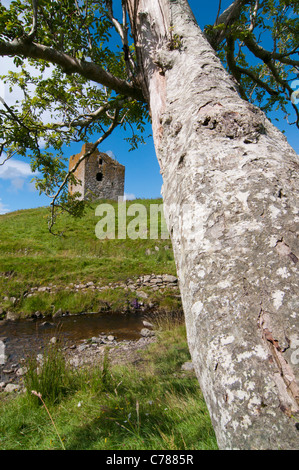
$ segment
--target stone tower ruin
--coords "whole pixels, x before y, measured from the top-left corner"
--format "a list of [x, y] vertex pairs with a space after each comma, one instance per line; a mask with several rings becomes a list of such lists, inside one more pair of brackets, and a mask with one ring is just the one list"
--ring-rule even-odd
[[[82, 161], [74, 172], [74, 176], [80, 181], [75, 185], [69, 183], [69, 193], [72, 195], [77, 192], [81, 194], [80, 199], [87, 200], [107, 199], [114, 200], [118, 200], [118, 197], [124, 197], [124, 191], [125, 167], [104, 153], [95, 150], [91, 155]], [[83, 155], [94, 145], [85, 143], [82, 148], [80, 153], [70, 157], [69, 166], [69, 171], [73, 168], [81, 157]]]

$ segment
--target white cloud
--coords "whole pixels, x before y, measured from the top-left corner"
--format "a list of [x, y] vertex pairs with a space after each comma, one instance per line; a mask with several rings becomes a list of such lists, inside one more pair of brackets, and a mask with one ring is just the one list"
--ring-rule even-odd
[[[0, 157], [0, 179], [5, 180], [10, 182], [10, 185], [7, 189], [7, 191], [15, 193], [23, 189], [27, 178], [32, 178], [33, 176], [38, 174], [38, 172], [32, 172], [29, 164], [25, 162], [14, 159], [10, 159], [5, 162], [5, 157]], [[26, 189], [33, 193], [33, 188], [29, 187], [27, 182]]]
[[[16, 101], [21, 101], [25, 98], [22, 89], [15, 85], [10, 91], [10, 86], [2, 81], [0, 81], [0, 96], [4, 99], [6, 103], [10, 106], [16, 105]], [[9, 71], [14, 72], [20, 72], [22, 67], [18, 67], [13, 63], [13, 58], [4, 56], [6, 57], [1, 57], [1, 74], [7, 75]], [[28, 62], [25, 58], [23, 61], [23, 65], [26, 69], [32, 76], [37, 77], [41, 75], [40, 70], [33, 66], [28, 64]], [[46, 68], [42, 75], [44, 80], [51, 76], [55, 66], [49, 65], [51, 66]], [[42, 116], [43, 122], [45, 123], [49, 123], [53, 121], [50, 111], [45, 111]], [[36, 86], [31, 84], [28, 87], [29, 92], [33, 95], [35, 91]]]
[[111, 158], [115, 160], [116, 160], [116, 157], [112, 150], [108, 150], [103, 153], [105, 153]]
[[130, 193], [124, 193], [124, 197], [123, 199], [124, 201], [128, 200], [132, 200], [136, 199], [136, 196], [134, 194]]
[[[22, 92], [15, 87], [14, 88], [12, 92], [9, 91], [9, 85], [4, 83], [2, 80], [0, 86], [1, 97], [5, 100], [8, 105], [13, 105], [17, 99], [21, 99], [24, 97], [23, 96]], [[1, 57], [1, 74], [6, 75], [9, 71], [16, 72], [22, 70], [19, 68], [17, 68], [13, 61], [13, 58], [4, 56], [6, 57]]]
[[6, 6], [4, 7], [9, 8], [10, 5], [12, 0], [2, 0], [1, 2], [3, 6]]
[[4, 99], [5, 97], [5, 85], [3, 81], [1, 79], [0, 82], [0, 98]]
[[0, 179], [10, 180], [14, 180], [22, 178], [26, 178], [30, 176], [32, 177], [35, 173], [33, 173], [28, 163], [14, 159], [9, 159], [3, 164], [1, 164], [5, 161], [5, 157], [0, 157]]

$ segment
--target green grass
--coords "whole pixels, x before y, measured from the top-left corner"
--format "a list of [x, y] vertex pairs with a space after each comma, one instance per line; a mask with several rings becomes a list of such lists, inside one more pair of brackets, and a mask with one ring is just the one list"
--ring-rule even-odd
[[[143, 355], [143, 361], [137, 365], [112, 366], [106, 361], [93, 367], [72, 369], [68, 366], [62, 353], [55, 347], [49, 348], [42, 365], [33, 358], [26, 363], [28, 371], [25, 377], [26, 393], [13, 395], [0, 393], [0, 450], [89, 449], [137, 450], [141, 449], [156, 450], [217, 449], [214, 432], [198, 382], [192, 373], [181, 372], [181, 365], [190, 359], [184, 327], [179, 316], [175, 314], [182, 307], [176, 291], [152, 292], [144, 288], [150, 295], [149, 300], [162, 307], [169, 315], [152, 319], [161, 331], [157, 341]], [[37, 310], [45, 314], [51, 314], [59, 309], [73, 313], [84, 311], [98, 311], [107, 307], [118, 310], [137, 296], [129, 290], [111, 288], [101, 292], [93, 290], [75, 293], [64, 290], [67, 285], [91, 281], [105, 285], [148, 274], [176, 274], [170, 240], [132, 239], [119, 240], [97, 239], [95, 235], [96, 217], [95, 204], [86, 208], [85, 216], [80, 219], [74, 219], [66, 215], [61, 216], [57, 230], [65, 230], [62, 237], [55, 237], [47, 231], [48, 208], [44, 208], [21, 211], [0, 216], [0, 308], [29, 316]], [[52, 283], [62, 289], [56, 293], [40, 292], [30, 298], [23, 295], [31, 287], [46, 286]], [[161, 200], [142, 200], [148, 211], [151, 203], [161, 203]], [[18, 298], [17, 303], [2, 300], [5, 296]], [[32, 389], [40, 394], [47, 408], [36, 395], [31, 394]], [[117, 204], [113, 203], [116, 213]]]
[[[57, 352], [50, 352], [39, 375], [35, 374], [36, 364], [30, 363], [27, 379], [27, 393], [13, 397], [2, 394], [0, 404], [0, 450], [37, 450], [60, 449], [62, 446], [70, 450], [206, 450], [217, 449], [215, 437], [206, 406], [196, 379], [192, 373], [182, 373], [181, 364], [190, 359], [186, 339], [184, 326], [177, 321], [173, 323], [168, 318], [167, 327], [160, 334], [157, 343], [152, 344], [149, 350], [143, 353], [143, 361], [138, 368], [131, 365], [123, 366], [110, 366], [107, 361], [91, 369], [69, 370]], [[41, 394], [55, 424], [55, 428], [46, 410], [38, 399], [30, 393], [33, 386]]]
[[[0, 216], [0, 302], [4, 310], [14, 311], [27, 316], [37, 310], [50, 315], [57, 306], [62, 309], [61, 305], [71, 313], [93, 309], [103, 301], [103, 296], [96, 293], [77, 296], [74, 302], [68, 294], [50, 295], [38, 294], [28, 299], [23, 297], [29, 288], [53, 284], [61, 288], [71, 283], [79, 283], [91, 281], [105, 285], [111, 282], [118, 282], [144, 274], [176, 274], [176, 270], [170, 240], [159, 239], [155, 240], [150, 239], [148, 223], [148, 239], [98, 239], [95, 234], [95, 228], [100, 218], [95, 216], [96, 203], [86, 207], [85, 215], [79, 219], [75, 219], [65, 214], [61, 216], [57, 224], [57, 232], [64, 232], [63, 236], [54, 236], [49, 233], [47, 226], [49, 208], [42, 208], [18, 211]], [[111, 302], [114, 309], [126, 300], [123, 294], [110, 292], [106, 297], [112, 296]], [[151, 204], [161, 204], [162, 200], [137, 200], [127, 203], [128, 208], [132, 203], [142, 203], [149, 213]], [[168, 300], [163, 296], [165, 307], [172, 306], [172, 296], [168, 296]], [[3, 302], [3, 297], [20, 299], [15, 305], [9, 300]], [[111, 202], [117, 215], [118, 207], [116, 202]], [[127, 225], [135, 218], [127, 216]], [[147, 249], [151, 250], [151, 255], [146, 254]], [[156, 296], [156, 300], [163, 300]]]

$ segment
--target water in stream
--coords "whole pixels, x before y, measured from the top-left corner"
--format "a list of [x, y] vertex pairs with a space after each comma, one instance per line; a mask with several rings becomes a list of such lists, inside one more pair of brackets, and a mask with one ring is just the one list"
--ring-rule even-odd
[[31, 354], [37, 354], [41, 352], [44, 347], [53, 336], [57, 337], [67, 345], [77, 344], [81, 341], [96, 336], [103, 335], [113, 335], [116, 340], [137, 340], [141, 337], [140, 332], [143, 327], [143, 319], [140, 315], [109, 314], [105, 315], [101, 314], [82, 314], [73, 316], [65, 316], [55, 319], [47, 320], [43, 319], [0, 322], [0, 339], [5, 343], [5, 353], [7, 359], [4, 365], [0, 367], [0, 383], [3, 376], [1, 370], [9, 368], [12, 364], [20, 363], [21, 359]]

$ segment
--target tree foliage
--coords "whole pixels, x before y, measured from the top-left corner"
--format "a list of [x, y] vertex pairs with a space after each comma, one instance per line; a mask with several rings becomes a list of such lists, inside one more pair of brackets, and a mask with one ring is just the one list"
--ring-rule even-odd
[[297, 99], [293, 98], [294, 90], [292, 83], [299, 74], [299, 45], [298, 41], [299, 33], [299, 4], [297, 0], [235, 0], [230, 7], [217, 17], [214, 25], [206, 25], [205, 32], [210, 42], [219, 55], [223, 63], [239, 84], [240, 93], [243, 98], [259, 106], [268, 116], [272, 111], [283, 110], [286, 119], [299, 127], [299, 111], [296, 105]]
[[[135, 81], [133, 66], [129, 69], [126, 63], [124, 46], [127, 42], [127, 29], [119, 25], [123, 30], [123, 43], [119, 42], [114, 30], [112, 11], [104, 1], [75, 2], [67, 0], [60, 2], [44, 0], [36, 2], [15, 0], [7, 8], [0, 4], [0, 44], [1, 54], [13, 56], [18, 70], [1, 77], [12, 92], [18, 88], [22, 93], [22, 98], [9, 105], [1, 97], [0, 123], [1, 153], [5, 155], [4, 161], [17, 154], [30, 157], [32, 171], [38, 171], [41, 176], [36, 178], [36, 187], [52, 198], [52, 211], [51, 227], [55, 218], [53, 209], [60, 206], [76, 215], [82, 213], [83, 205], [67, 194], [68, 180], [74, 180], [73, 174], [68, 174], [62, 148], [74, 142], [94, 142], [94, 149], [118, 126], [129, 127], [128, 139], [133, 149], [142, 138], [142, 133], [147, 117], [147, 106], [141, 98], [141, 93], [129, 95], [126, 89]], [[133, 47], [128, 51], [133, 65]], [[134, 83], [134, 89], [138, 91], [138, 86]], [[114, 87], [116, 82], [120, 89]]]
[[[63, 149], [73, 142], [94, 142], [94, 149], [117, 128], [121, 126], [129, 131], [127, 138], [133, 150], [142, 139], [142, 132], [149, 117], [148, 106], [142, 88], [136, 56], [126, 12], [126, 0], [63, 0], [59, 2], [51, 0], [14, 0], [0, 3], [0, 55], [13, 57], [17, 71], [11, 71], [2, 78], [12, 91], [18, 89], [23, 96], [10, 105], [1, 96], [0, 117], [0, 151], [2, 155], [2, 163], [16, 154], [30, 158], [32, 170], [38, 170], [40, 176], [35, 179], [37, 188], [52, 198], [51, 229], [55, 220], [55, 209], [60, 207], [75, 215], [82, 214], [83, 205], [67, 193], [68, 181], [76, 182], [72, 172], [67, 172]], [[297, 0], [235, 0], [229, 8], [221, 14], [221, 0], [215, 24], [206, 26], [205, 33], [210, 43], [238, 83], [241, 96], [257, 104], [268, 114], [279, 107], [289, 119], [292, 90], [291, 82], [298, 73], [298, 15], [299, 5]], [[293, 99], [292, 108], [299, 128], [298, 109]]]

